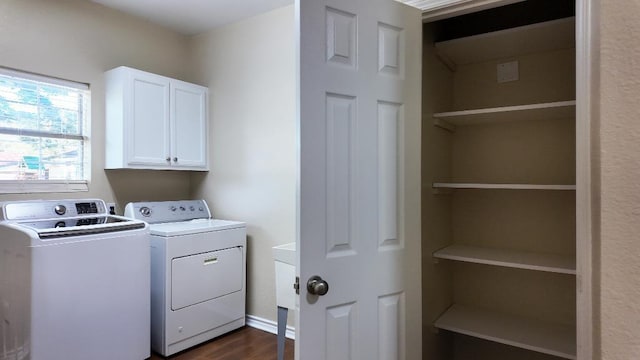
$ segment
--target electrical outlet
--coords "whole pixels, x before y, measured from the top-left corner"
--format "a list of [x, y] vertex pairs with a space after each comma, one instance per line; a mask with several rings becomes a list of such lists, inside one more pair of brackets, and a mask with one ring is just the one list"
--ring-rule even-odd
[[116, 204], [114, 203], [107, 203], [107, 208], [109, 212], [109, 214], [114, 215], [116, 215]]
[[519, 76], [518, 61], [510, 61], [512, 62], [501, 63], [497, 65], [497, 82], [500, 83], [515, 81], [519, 80]]

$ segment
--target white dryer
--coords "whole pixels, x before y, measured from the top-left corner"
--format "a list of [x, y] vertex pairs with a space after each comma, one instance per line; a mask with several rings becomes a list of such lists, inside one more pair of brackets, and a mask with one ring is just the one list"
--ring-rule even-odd
[[186, 201], [140, 202], [126, 204], [124, 216], [146, 221], [150, 224], [151, 238], [151, 345], [153, 350], [165, 356], [171, 355], [245, 325], [246, 274], [246, 225], [242, 222], [213, 219], [205, 200], [184, 200]]

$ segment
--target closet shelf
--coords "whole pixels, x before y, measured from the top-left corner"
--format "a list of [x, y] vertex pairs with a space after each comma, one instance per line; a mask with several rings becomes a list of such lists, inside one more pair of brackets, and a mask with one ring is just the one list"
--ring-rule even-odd
[[499, 249], [462, 245], [452, 245], [434, 252], [433, 257], [443, 259], [506, 267], [531, 270], [576, 275], [576, 268], [575, 257], [560, 255], [513, 250]]
[[576, 102], [573, 100], [569, 101], [565, 101], [498, 107], [436, 113], [433, 113], [434, 125], [450, 130], [456, 126], [517, 121], [553, 119], [562, 119], [575, 118], [575, 108]]
[[442, 315], [438, 318], [434, 324], [437, 328], [525, 349], [568, 359], [576, 359], [576, 329], [569, 326], [549, 323], [478, 309], [471, 307], [454, 304]]
[[576, 185], [562, 185], [554, 184], [550, 185], [530, 184], [508, 184], [486, 183], [433, 183], [432, 187], [437, 190], [438, 189], [485, 189], [508, 190], [554, 190], [567, 191], [576, 190]]
[[435, 47], [439, 57], [444, 58], [443, 61], [450, 63], [455, 66], [513, 57], [522, 55], [575, 48], [575, 17], [567, 18], [544, 22], [513, 28], [445, 41], [435, 43]]

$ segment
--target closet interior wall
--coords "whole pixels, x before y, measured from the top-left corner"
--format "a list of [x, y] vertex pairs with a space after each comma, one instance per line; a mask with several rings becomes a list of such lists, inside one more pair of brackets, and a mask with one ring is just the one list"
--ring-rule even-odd
[[[463, 245], [557, 255], [575, 259], [575, 191], [480, 189], [433, 189], [433, 183], [575, 185], [575, 115], [547, 118], [519, 119], [520, 113], [507, 114], [505, 121], [455, 126], [454, 130], [434, 126], [434, 113], [575, 100], [575, 47], [523, 54], [452, 66], [439, 55], [434, 43], [434, 24], [428, 22], [424, 26], [423, 67], [422, 199], [423, 299], [423, 359], [560, 359], [555, 356], [467, 336], [436, 328], [434, 324], [445, 311], [456, 304], [574, 328], [576, 319], [575, 275], [440, 259], [433, 258], [433, 253], [450, 245]], [[518, 61], [519, 80], [499, 83], [497, 77], [497, 64]]]
[[449, 178], [451, 174], [452, 138], [447, 132], [432, 126], [432, 114], [447, 111], [453, 107], [453, 74], [437, 57], [434, 45], [433, 24], [427, 23], [423, 29], [423, 68], [422, 109], [423, 113], [422, 140], [422, 248], [422, 288], [423, 310], [423, 360], [443, 359], [452, 359], [452, 335], [445, 332], [437, 333], [432, 322], [453, 303], [453, 279], [452, 264], [444, 261], [436, 263], [432, 255], [436, 251], [452, 243], [452, 204], [450, 198], [443, 196], [434, 196], [432, 186], [436, 175]]

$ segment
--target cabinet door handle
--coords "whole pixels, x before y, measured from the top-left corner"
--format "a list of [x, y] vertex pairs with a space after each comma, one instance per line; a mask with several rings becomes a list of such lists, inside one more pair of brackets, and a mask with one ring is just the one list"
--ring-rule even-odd
[[171, 161], [171, 158], [170, 157], [166, 157], [166, 161], [169, 162]]
[[174, 162], [178, 162], [178, 158], [176, 157], [174, 157], [173, 160]]

